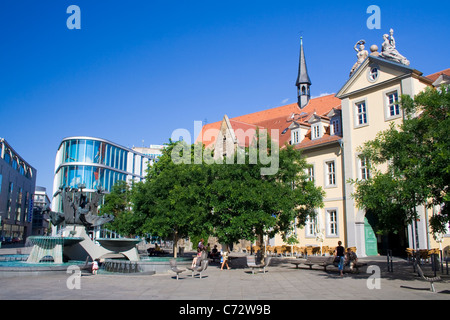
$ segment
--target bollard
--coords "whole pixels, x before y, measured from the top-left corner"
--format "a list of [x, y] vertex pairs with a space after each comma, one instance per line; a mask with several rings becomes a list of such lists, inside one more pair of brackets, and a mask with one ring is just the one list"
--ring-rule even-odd
[[393, 263], [392, 250], [389, 250], [388, 248], [387, 253], [387, 262], [388, 272], [393, 272]]
[[439, 261], [439, 255], [437, 254], [432, 254], [430, 255], [432, 267], [432, 271], [434, 271], [434, 275], [436, 278], [436, 272], [440, 270]]

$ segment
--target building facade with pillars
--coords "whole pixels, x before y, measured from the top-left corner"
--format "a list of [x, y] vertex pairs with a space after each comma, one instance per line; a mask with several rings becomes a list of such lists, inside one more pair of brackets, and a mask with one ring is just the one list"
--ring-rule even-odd
[[33, 195], [35, 191], [37, 170], [25, 161], [9, 144], [5, 139], [0, 138], [0, 215], [1, 223], [0, 236], [3, 243], [10, 243], [24, 240], [32, 233]]
[[[348, 179], [366, 179], [370, 174], [364, 159], [360, 159], [358, 149], [364, 142], [375, 138], [377, 133], [389, 128], [391, 123], [400, 124], [403, 120], [403, 113], [399, 104], [399, 97], [403, 94], [414, 96], [426, 88], [448, 83], [450, 68], [428, 76], [410, 66], [408, 61], [393, 48], [388, 48], [384, 42], [381, 54], [376, 46], [372, 46], [370, 55], [367, 51], [358, 54], [358, 61], [353, 68], [349, 78], [337, 94], [312, 99], [310, 91], [312, 82], [307, 71], [305, 53], [301, 40], [298, 77], [296, 82], [298, 102], [291, 104], [233, 118], [229, 118], [225, 115], [223, 120], [205, 125], [197, 139], [221, 156], [227, 151], [235, 148], [247, 146], [256, 131], [256, 127], [273, 131], [272, 136], [281, 147], [286, 143], [293, 145], [295, 149], [301, 150], [308, 163], [312, 165], [308, 172], [309, 179], [326, 192], [323, 208], [317, 208], [317, 217], [308, 220], [304, 228], [296, 230], [300, 246], [324, 246], [335, 247], [339, 239], [348, 247], [356, 247], [359, 256], [371, 256], [386, 252], [386, 239], [376, 234], [373, 217], [367, 216], [365, 211], [358, 208], [352, 196], [354, 188]], [[391, 245], [399, 249], [394, 254], [404, 254], [404, 248], [409, 247], [414, 248], [413, 235], [418, 234], [420, 250], [441, 247], [450, 248], [450, 231], [444, 236], [443, 243], [439, 244], [430, 237], [428, 218], [439, 210], [432, 212], [423, 208], [418, 208], [421, 218], [416, 232], [410, 227], [391, 240]], [[277, 246], [284, 244], [281, 237], [277, 236], [268, 243]]]

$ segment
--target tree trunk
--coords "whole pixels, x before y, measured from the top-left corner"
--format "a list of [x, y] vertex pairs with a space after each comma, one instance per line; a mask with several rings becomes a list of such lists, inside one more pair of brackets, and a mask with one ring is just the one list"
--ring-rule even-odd
[[177, 254], [178, 240], [178, 233], [176, 229], [174, 233], [173, 246], [173, 254], [174, 258], [177, 258]]
[[260, 230], [257, 235], [260, 245], [260, 251], [261, 259], [261, 263], [264, 263], [265, 261], [265, 247], [264, 238], [264, 234], [262, 230]]

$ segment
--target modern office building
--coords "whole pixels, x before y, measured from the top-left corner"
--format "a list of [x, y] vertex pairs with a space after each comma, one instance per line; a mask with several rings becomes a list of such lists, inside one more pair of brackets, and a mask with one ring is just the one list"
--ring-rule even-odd
[[62, 204], [61, 197], [57, 193], [60, 187], [77, 187], [84, 185], [84, 191], [88, 192], [94, 192], [100, 187], [107, 192], [111, 191], [112, 186], [119, 180], [126, 181], [130, 183], [134, 181], [141, 181], [145, 178], [147, 166], [155, 161], [153, 157], [106, 140], [92, 137], [69, 137], [62, 140], [56, 155], [52, 208], [53, 211], [62, 212]]
[[33, 197], [35, 190], [37, 170], [29, 164], [9, 145], [5, 139], [0, 138], [0, 235], [2, 242], [7, 243], [25, 240], [31, 233], [32, 229]]
[[36, 186], [35, 190], [33, 207], [32, 230], [32, 235], [42, 235], [46, 234], [49, 226], [49, 218], [47, 214], [43, 213], [43, 210], [50, 206], [51, 202], [48, 195], [45, 187]]
[[147, 156], [152, 160], [156, 162], [157, 162], [159, 158], [162, 154], [162, 149], [163, 151], [164, 147], [163, 145], [151, 145], [148, 147], [132, 147], [132, 150], [143, 154]]

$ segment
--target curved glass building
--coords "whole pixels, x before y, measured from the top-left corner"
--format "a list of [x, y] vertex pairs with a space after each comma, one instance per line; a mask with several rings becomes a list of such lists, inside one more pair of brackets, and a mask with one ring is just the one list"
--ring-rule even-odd
[[62, 202], [59, 195], [55, 195], [60, 187], [77, 187], [82, 184], [85, 186], [83, 190], [87, 192], [94, 192], [100, 185], [105, 191], [109, 192], [114, 184], [120, 180], [129, 182], [136, 181], [142, 181], [145, 177], [147, 166], [156, 160], [152, 157], [109, 141], [102, 139], [90, 137], [69, 137], [62, 140], [57, 152], [55, 163], [55, 172], [53, 188], [54, 198], [52, 202], [52, 210], [62, 212]]

